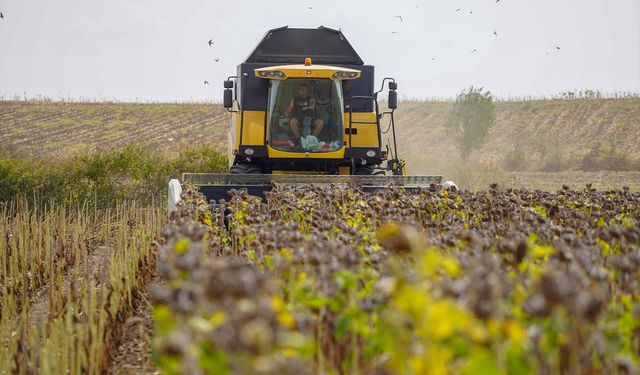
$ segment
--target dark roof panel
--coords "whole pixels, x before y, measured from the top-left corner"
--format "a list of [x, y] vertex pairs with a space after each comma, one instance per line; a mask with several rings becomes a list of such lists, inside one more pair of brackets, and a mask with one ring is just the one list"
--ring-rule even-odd
[[338, 64], [363, 65], [364, 63], [344, 36], [341, 31], [335, 30], [321, 26], [316, 29], [302, 29], [290, 28], [286, 27], [270, 30], [246, 60], [245, 63], [303, 63], [306, 57], [311, 57], [314, 64]]

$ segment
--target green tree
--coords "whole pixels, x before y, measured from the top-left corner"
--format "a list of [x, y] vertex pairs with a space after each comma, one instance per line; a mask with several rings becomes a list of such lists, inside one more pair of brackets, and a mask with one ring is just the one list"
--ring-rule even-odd
[[472, 151], [481, 147], [485, 141], [489, 130], [495, 123], [495, 106], [492, 95], [489, 91], [482, 88], [475, 88], [472, 86], [467, 90], [463, 90], [457, 97], [452, 109], [450, 110], [448, 120], [446, 124], [449, 129], [453, 131], [460, 154], [466, 160]]

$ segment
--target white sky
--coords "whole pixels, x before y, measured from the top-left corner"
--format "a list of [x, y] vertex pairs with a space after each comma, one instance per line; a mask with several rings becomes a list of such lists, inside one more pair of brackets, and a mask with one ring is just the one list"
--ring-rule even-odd
[[[365, 62], [376, 66], [377, 78], [393, 76], [398, 80], [401, 98], [451, 97], [470, 84], [485, 87], [500, 96], [554, 94], [566, 90], [589, 88], [607, 92], [624, 91], [640, 92], [640, 0], [441, 0], [437, 1], [395, 0], [200, 1], [136, 0], [0, 0], [0, 11], [5, 16], [0, 21], [0, 95], [6, 99], [16, 95], [32, 97], [38, 94], [53, 98], [138, 100], [151, 101], [220, 101], [222, 94], [222, 81], [235, 72], [235, 66], [246, 58], [268, 29], [284, 26], [341, 28]], [[216, 43], [210, 48], [206, 43], [211, 37]]]

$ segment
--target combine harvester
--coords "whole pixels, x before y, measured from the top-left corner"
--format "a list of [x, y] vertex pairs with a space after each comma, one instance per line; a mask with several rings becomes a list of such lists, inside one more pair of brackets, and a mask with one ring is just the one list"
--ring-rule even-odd
[[[398, 158], [393, 110], [397, 108], [397, 84], [394, 78], [383, 78], [381, 90], [374, 89], [374, 66], [365, 64], [341, 32], [321, 26], [316, 29], [297, 29], [285, 27], [270, 30], [246, 60], [237, 67], [237, 75], [229, 77], [224, 83], [224, 106], [230, 113], [228, 144], [230, 174], [198, 173], [184, 173], [181, 181], [171, 180], [169, 184], [169, 211], [173, 210], [180, 197], [181, 183], [195, 183], [208, 200], [229, 199], [231, 189], [247, 189], [249, 194], [262, 197], [272, 186], [272, 182], [293, 186], [358, 184], [367, 192], [395, 185], [408, 189], [441, 184], [442, 176], [407, 176], [405, 161]], [[380, 112], [378, 95], [384, 88], [388, 82], [388, 111]]]

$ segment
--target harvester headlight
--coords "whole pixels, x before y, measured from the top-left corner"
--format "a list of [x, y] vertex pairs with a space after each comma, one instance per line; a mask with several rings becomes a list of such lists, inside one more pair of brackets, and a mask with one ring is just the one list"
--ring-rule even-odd
[[267, 76], [267, 72], [263, 71], [260, 71], [259, 74], [260, 76], [265, 77]]
[[273, 77], [277, 74], [273, 71], [271, 71], [267, 74], [269, 74], [269, 76]]
[[369, 157], [374, 157], [376, 154], [374, 150], [370, 150], [366, 152], [366, 155]]
[[285, 76], [285, 74], [281, 71], [277, 71], [276, 73], [278, 77], [282, 77], [281, 78]]
[[354, 78], [356, 77], [358, 73], [356, 72], [336, 72], [331, 76], [335, 79], [344, 78]]
[[250, 156], [254, 154], [254, 150], [251, 148], [246, 148], [244, 152], [246, 154], [244, 155]]

